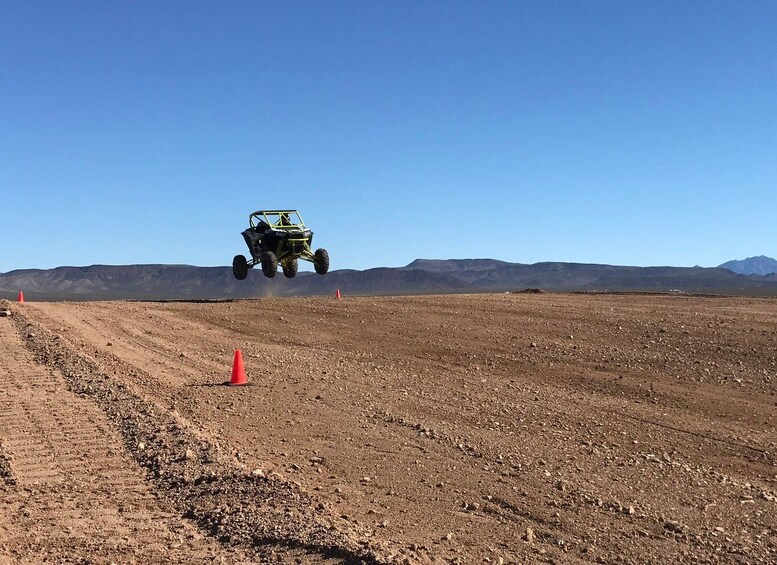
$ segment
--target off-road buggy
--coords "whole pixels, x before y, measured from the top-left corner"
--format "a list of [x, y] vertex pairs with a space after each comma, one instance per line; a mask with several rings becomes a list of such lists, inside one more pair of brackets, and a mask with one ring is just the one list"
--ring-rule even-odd
[[313, 232], [306, 227], [297, 210], [263, 210], [254, 212], [249, 217], [249, 228], [241, 232], [250, 251], [250, 260], [243, 255], [236, 255], [233, 260], [233, 273], [236, 279], [241, 280], [246, 279], [249, 269], [259, 264], [264, 275], [269, 278], [275, 277], [279, 263], [286, 278], [292, 278], [297, 274], [299, 258], [313, 263], [316, 273], [322, 275], [327, 273], [329, 268], [329, 258], [327, 250], [322, 248], [312, 251]]

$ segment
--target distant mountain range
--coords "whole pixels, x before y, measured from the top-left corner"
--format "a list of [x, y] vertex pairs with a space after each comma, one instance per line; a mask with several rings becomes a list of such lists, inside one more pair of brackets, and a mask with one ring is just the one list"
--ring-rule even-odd
[[777, 260], [762, 255], [760, 256], [752, 257], [742, 260], [734, 260], [721, 264], [719, 268], [727, 269], [739, 274], [752, 275], [750, 274], [761, 275], [767, 275], [777, 273]]
[[202, 299], [287, 296], [333, 295], [338, 288], [346, 295], [503, 292], [539, 288], [550, 291], [708, 293], [777, 296], [777, 274], [761, 275], [742, 275], [725, 268], [639, 267], [550, 262], [531, 264], [512, 263], [490, 259], [462, 259], [440, 260], [417, 259], [405, 267], [358, 270], [336, 270], [323, 277], [312, 273], [299, 273], [295, 279], [286, 279], [281, 273], [273, 279], [264, 278], [259, 269], [252, 269], [245, 281], [234, 280], [230, 267], [200, 267], [184, 265], [148, 265], [65, 267], [43, 270], [17, 270], [0, 275], [0, 297], [15, 299], [19, 290], [24, 290], [26, 299], [53, 300], [136, 299]]

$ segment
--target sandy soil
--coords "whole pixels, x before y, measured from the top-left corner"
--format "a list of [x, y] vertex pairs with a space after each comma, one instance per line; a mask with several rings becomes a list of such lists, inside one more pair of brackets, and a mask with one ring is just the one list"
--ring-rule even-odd
[[[73, 561], [199, 561], [539, 563], [777, 563], [777, 301], [761, 299], [612, 295], [511, 294], [431, 297], [271, 299], [200, 303], [105, 302], [12, 304], [13, 317], [0, 320], [0, 497], [0, 559], [36, 562], [43, 556]], [[251, 386], [226, 387], [235, 348], [243, 352]]]

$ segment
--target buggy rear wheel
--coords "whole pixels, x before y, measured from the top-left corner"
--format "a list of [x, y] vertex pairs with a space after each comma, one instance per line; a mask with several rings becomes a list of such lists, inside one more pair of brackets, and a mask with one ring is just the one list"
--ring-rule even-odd
[[298, 269], [298, 259], [292, 259], [283, 265], [282, 268], [284, 276], [288, 278], [293, 278], [296, 276]]
[[327, 250], [322, 248], [320, 248], [315, 251], [314, 256], [314, 267], [316, 274], [323, 275], [327, 273], [329, 269], [329, 256]]
[[276, 255], [271, 251], [267, 251], [263, 253], [261, 260], [261, 265], [263, 274], [268, 278], [274, 278], [277, 272], [278, 262]]
[[248, 272], [248, 267], [246, 257], [242, 255], [236, 255], [233, 259], [232, 268], [234, 277], [238, 280], [242, 280], [246, 279]]

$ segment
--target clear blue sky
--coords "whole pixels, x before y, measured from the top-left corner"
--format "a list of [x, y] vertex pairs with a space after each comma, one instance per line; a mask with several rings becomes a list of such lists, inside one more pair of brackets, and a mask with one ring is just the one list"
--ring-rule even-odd
[[0, 270], [93, 264], [174, 263], [225, 265], [246, 248], [240, 234], [251, 210], [268, 207], [297, 207], [331, 255], [333, 269], [404, 265], [416, 258], [488, 257], [527, 263], [550, 260], [640, 265], [711, 265], [756, 254], [777, 255], [777, 2], [703, 1], [364, 2], [0, 1]]

